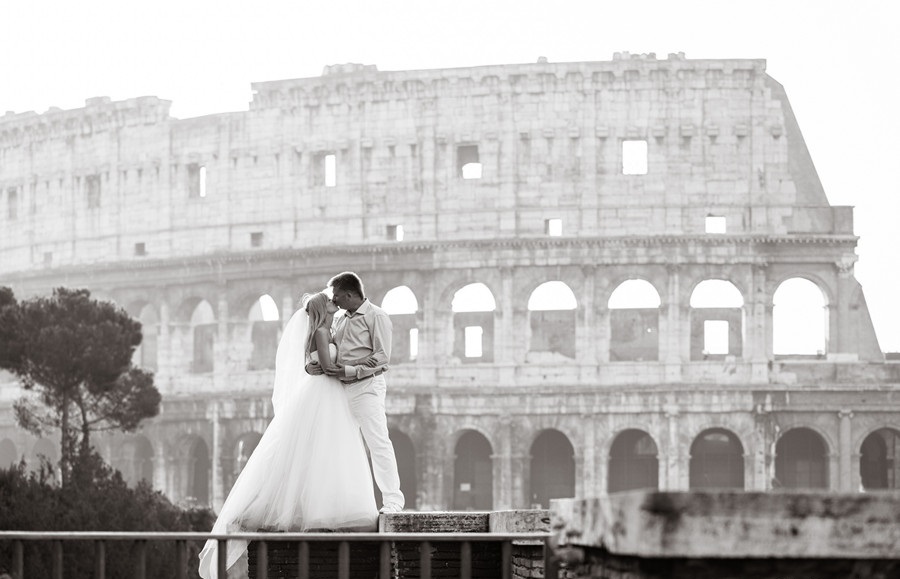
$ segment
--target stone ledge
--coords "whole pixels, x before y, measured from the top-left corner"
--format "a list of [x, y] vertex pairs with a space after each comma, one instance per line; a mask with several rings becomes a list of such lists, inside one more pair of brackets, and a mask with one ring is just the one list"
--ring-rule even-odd
[[717, 491], [672, 492], [633, 491], [595, 499], [559, 499], [552, 502], [552, 531], [557, 546], [601, 548], [617, 555], [644, 557], [691, 558], [900, 559], [900, 493], [859, 494]]

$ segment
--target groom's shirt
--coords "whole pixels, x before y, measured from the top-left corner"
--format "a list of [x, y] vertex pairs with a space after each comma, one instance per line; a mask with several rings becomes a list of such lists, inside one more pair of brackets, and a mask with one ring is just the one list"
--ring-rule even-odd
[[[366, 299], [354, 313], [347, 312], [336, 321], [335, 332], [335, 341], [338, 351], [337, 361], [345, 367], [343, 381], [356, 381], [387, 370], [391, 351], [392, 325], [389, 315], [382, 309]], [[375, 366], [363, 365], [366, 360], [375, 360]]]

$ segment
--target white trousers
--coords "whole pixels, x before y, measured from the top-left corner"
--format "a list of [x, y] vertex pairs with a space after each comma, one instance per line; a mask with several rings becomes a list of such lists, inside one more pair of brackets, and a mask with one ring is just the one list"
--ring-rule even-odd
[[370, 453], [375, 481], [382, 494], [384, 505], [396, 505], [402, 508], [406, 502], [401, 491], [397, 464], [394, 449], [389, 437], [385, 406], [386, 383], [383, 374], [345, 387], [352, 413], [359, 425], [365, 442]]

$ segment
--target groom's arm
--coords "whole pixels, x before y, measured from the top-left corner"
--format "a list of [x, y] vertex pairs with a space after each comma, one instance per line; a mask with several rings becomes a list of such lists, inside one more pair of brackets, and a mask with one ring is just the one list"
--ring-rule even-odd
[[392, 331], [392, 323], [388, 314], [380, 312], [373, 316], [370, 331], [372, 338], [372, 353], [365, 358], [344, 366], [344, 378], [361, 379], [372, 375], [379, 371], [386, 371], [390, 360]]

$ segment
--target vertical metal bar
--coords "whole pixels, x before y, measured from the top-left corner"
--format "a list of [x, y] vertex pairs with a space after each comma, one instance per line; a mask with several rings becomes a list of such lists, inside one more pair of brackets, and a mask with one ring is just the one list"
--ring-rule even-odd
[[217, 542], [217, 577], [224, 579], [227, 577], [227, 539], [219, 539]]
[[176, 555], [176, 579], [186, 579], [187, 556], [186, 541], [182, 540], [178, 540], [175, 545]]
[[391, 543], [388, 541], [383, 541], [380, 545], [380, 564], [379, 579], [391, 579]]
[[460, 579], [471, 579], [472, 572], [472, 547], [470, 541], [462, 541], [460, 548]]
[[137, 549], [137, 572], [136, 579], [146, 579], [146, 570], [147, 548], [147, 542], [143, 540], [139, 540], [136, 545]]
[[429, 541], [422, 541], [420, 544], [420, 579], [431, 579], [431, 547]]
[[512, 579], [512, 545], [511, 541], [503, 541], [501, 544], [501, 556], [502, 566], [501, 579]]
[[58, 540], [53, 542], [53, 554], [52, 573], [53, 579], [63, 579], [63, 550], [61, 541]]
[[338, 548], [338, 579], [349, 579], [350, 575], [349, 573], [350, 561], [350, 550], [348, 541], [340, 541]]
[[259, 540], [257, 543], [257, 561], [256, 572], [257, 570], [256, 579], [268, 579], [268, 546], [266, 540]]
[[105, 579], [106, 554], [105, 543], [102, 539], [95, 542], [95, 558], [94, 575], [95, 579]]
[[24, 575], [24, 553], [23, 542], [20, 540], [15, 540], [13, 546], [13, 571], [15, 579], [23, 579]]
[[309, 545], [307, 541], [300, 541], [298, 549], [298, 579], [309, 579], [309, 566], [310, 562]]
[[547, 540], [545, 540], [543, 548], [545, 579], [558, 579], [560, 569], [559, 564], [559, 560], [554, 553]]

